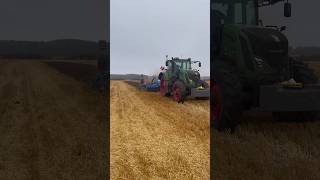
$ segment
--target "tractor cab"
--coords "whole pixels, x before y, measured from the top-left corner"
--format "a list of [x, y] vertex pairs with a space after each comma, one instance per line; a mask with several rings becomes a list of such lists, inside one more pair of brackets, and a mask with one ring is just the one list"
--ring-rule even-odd
[[167, 65], [168, 69], [176, 70], [178, 69], [188, 71], [186, 70], [191, 70], [191, 60], [190, 58], [186, 59], [181, 59], [177, 57], [175, 58], [171, 57], [173, 58], [171, 60], [167, 60], [166, 63], [166, 67]]
[[234, 129], [237, 125], [243, 111], [253, 108], [259, 108], [266, 111], [271, 111], [276, 119], [305, 119], [314, 119], [320, 110], [320, 86], [318, 83], [318, 78], [310, 68], [305, 63], [290, 56], [288, 52], [288, 39], [282, 32], [287, 28], [284, 26], [280, 27], [269, 25], [263, 25], [262, 20], [259, 19], [259, 9], [265, 6], [269, 6], [285, 1], [284, 6], [284, 17], [291, 17], [291, 4], [284, 0], [215, 0], [211, 5], [211, 41], [213, 45], [212, 54], [213, 52], [213, 72], [212, 76], [213, 80], [211, 86], [214, 99], [212, 106], [213, 122], [213, 126], [221, 130], [227, 128]]
[[[262, 22], [259, 18], [259, 8], [261, 7], [273, 5], [279, 2], [285, 0], [216, 0], [211, 4], [211, 8], [213, 15], [214, 19], [215, 18], [213, 23], [218, 24], [216, 23], [231, 24], [254, 25], [260, 25], [258, 24]], [[284, 5], [284, 16], [286, 17], [290, 17], [291, 15], [291, 4], [287, 2]]]
[[177, 57], [173, 58], [173, 56], [171, 60], [167, 60], [166, 63], [166, 67], [167, 65], [168, 69], [176, 70], [177, 69], [181, 70], [188, 71], [192, 70], [192, 64], [197, 63], [198, 63], [199, 67], [201, 67], [201, 62], [199, 61], [191, 61], [191, 58], [185, 59], [181, 59]]
[[193, 85], [196, 81], [197, 83], [200, 79], [200, 75], [199, 70], [193, 69], [192, 68], [192, 64], [198, 63], [198, 66], [201, 67], [201, 62], [199, 61], [191, 61], [191, 58], [183, 59], [181, 59], [177, 57], [173, 58], [172, 56], [171, 60], [167, 60], [166, 63], [167, 68], [168, 66], [167, 72], [174, 78], [183, 78], [186, 84], [190, 84], [190, 86], [195, 86]]
[[258, 14], [257, 16], [258, 10], [257, 1], [255, 0], [216, 0], [212, 5], [212, 11], [214, 19], [215, 24], [219, 23], [230, 24], [238, 24], [257, 25], [258, 23]]
[[[288, 38], [281, 32], [287, 28], [285, 26], [279, 27], [270, 25], [266, 26], [262, 26], [262, 20], [259, 19], [259, 8], [272, 5], [285, 0], [216, 0], [211, 5], [212, 20], [213, 42], [213, 52], [215, 59], [226, 60], [226, 59], [236, 66], [240, 72], [244, 72], [244, 76], [250, 76], [251, 72], [260, 74], [271, 73], [274, 75], [283, 71], [284, 64], [288, 64]], [[284, 17], [291, 17], [291, 4], [287, 2], [284, 5]]]

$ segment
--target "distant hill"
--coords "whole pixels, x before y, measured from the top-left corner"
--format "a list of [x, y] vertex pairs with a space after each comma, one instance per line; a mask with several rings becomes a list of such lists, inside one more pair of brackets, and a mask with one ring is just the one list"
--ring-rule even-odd
[[320, 50], [319, 52], [320, 48], [318, 47], [298, 47], [294, 49], [293, 48], [293, 52], [296, 54], [302, 55], [305, 56], [309, 56], [320, 55]]
[[210, 76], [202, 76], [201, 79], [206, 80], [210, 80]]
[[297, 48], [292, 49], [294, 48], [291, 49], [291, 53], [294, 54], [304, 56], [320, 56], [320, 47], [295, 47]]
[[44, 41], [20, 41], [0, 40], [0, 57], [5, 58], [22, 58], [26, 59], [49, 58], [72, 59], [95, 59], [98, 49], [98, 43], [93, 41], [89, 41], [73, 39], [60, 39], [62, 40]]
[[[140, 80], [141, 78], [141, 74], [110, 74], [110, 79], [113, 80]], [[145, 77], [149, 77], [150, 76], [144, 75]]]

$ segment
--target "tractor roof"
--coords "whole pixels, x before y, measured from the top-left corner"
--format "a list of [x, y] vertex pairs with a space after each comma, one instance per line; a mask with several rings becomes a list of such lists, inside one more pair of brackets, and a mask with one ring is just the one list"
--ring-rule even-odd
[[173, 58], [173, 56], [171, 60], [178, 61], [190, 61], [191, 59], [192, 58], [182, 59], [177, 57]]

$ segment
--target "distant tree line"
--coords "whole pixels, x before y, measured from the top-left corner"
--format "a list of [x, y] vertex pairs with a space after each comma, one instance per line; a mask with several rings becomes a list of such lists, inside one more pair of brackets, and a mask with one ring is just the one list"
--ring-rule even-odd
[[307, 46], [305, 47], [301, 47], [291, 48], [291, 52], [298, 55], [305, 56], [320, 56], [320, 47], [317, 47]]
[[98, 42], [73, 39], [61, 39], [63, 40], [45, 41], [36, 42], [34, 41], [16, 41], [0, 40], [0, 58], [13, 59], [95, 59], [98, 52]]
[[[140, 80], [141, 78], [141, 74], [110, 74], [110, 79], [113, 80]], [[143, 75], [144, 78], [150, 78], [148, 79], [156, 78], [157, 80], [158, 76], [158, 75], [149, 76], [147, 75]], [[210, 77], [208, 76], [203, 76], [202, 79], [205, 80], [210, 80]]]
[[294, 48], [290, 47], [289, 50], [289, 52], [291, 55], [298, 56], [302, 59], [306, 61], [316, 61], [320, 60], [320, 47], [306, 46], [304, 47], [298, 47]]

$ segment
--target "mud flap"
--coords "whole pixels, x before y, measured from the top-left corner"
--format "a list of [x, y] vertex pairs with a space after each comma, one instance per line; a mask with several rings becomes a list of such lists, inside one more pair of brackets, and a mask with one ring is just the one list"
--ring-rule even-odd
[[210, 90], [209, 88], [203, 89], [192, 88], [191, 91], [191, 95], [189, 96], [196, 98], [203, 98], [210, 97]]
[[284, 88], [280, 85], [266, 85], [260, 86], [260, 93], [259, 104], [261, 109], [268, 111], [274, 111], [272, 112], [281, 111], [320, 111], [320, 84], [316, 84], [312, 85], [305, 85], [304, 88], [298, 89], [292, 89]]

